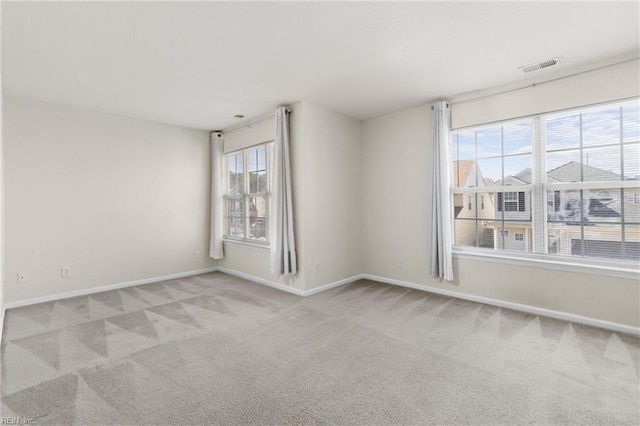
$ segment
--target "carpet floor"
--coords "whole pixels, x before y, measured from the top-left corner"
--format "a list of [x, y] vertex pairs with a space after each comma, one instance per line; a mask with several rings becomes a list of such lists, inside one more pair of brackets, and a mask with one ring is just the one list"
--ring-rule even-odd
[[105, 292], [8, 310], [2, 342], [1, 401], [2, 416], [40, 425], [147, 424], [159, 425], [316, 424], [388, 425], [395, 424], [559, 424], [600, 425], [640, 423], [640, 340], [633, 336], [364, 280], [303, 298], [216, 272], [187, 278]]

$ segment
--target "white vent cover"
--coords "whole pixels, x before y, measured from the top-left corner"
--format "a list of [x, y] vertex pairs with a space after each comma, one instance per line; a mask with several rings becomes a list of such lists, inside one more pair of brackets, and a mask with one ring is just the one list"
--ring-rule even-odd
[[520, 69], [523, 73], [527, 73], [556, 65], [558, 62], [558, 58], [556, 57], [557, 58], [553, 58], [542, 61], [538, 63], [528, 65], [517, 68]]

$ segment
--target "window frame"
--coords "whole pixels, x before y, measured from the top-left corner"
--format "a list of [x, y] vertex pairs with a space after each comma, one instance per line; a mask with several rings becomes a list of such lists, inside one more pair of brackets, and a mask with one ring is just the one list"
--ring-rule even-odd
[[[601, 181], [563, 182], [551, 182], [547, 181], [546, 157], [551, 149], [547, 150], [543, 121], [554, 116], [573, 112], [584, 113], [593, 108], [610, 106], [619, 107], [628, 102], [639, 102], [640, 98], [635, 97], [583, 106], [563, 110], [553, 111], [491, 123], [463, 127], [452, 129], [450, 142], [453, 146], [455, 132], [485, 129], [495, 126], [505, 126], [511, 123], [527, 121], [531, 123], [532, 139], [531, 155], [532, 159], [532, 170], [531, 183], [515, 186], [503, 185], [466, 187], [450, 187], [450, 200], [453, 209], [455, 194], [469, 195], [487, 193], [513, 192], [518, 194], [516, 211], [520, 211], [520, 193], [529, 194], [531, 221], [532, 252], [513, 251], [506, 249], [494, 249], [478, 246], [461, 246], [454, 244], [456, 239], [452, 238], [452, 251], [454, 256], [465, 258], [483, 257], [500, 262], [524, 264], [534, 263], [548, 266], [553, 269], [561, 268], [582, 272], [637, 278], [640, 268], [635, 259], [613, 259], [602, 257], [583, 257], [562, 255], [548, 252], [547, 229], [548, 222], [547, 213], [549, 208], [557, 212], [559, 208], [560, 191], [575, 190], [581, 191], [636, 189], [640, 189], [640, 183], [636, 180]], [[610, 146], [623, 148], [628, 144], [621, 136], [619, 143]], [[452, 157], [447, 171], [451, 174], [454, 161], [462, 161]], [[451, 230], [455, 227], [456, 216], [451, 215]], [[633, 140], [630, 145], [639, 145], [640, 141]], [[497, 212], [498, 196], [495, 200]], [[479, 158], [473, 159], [477, 163]]]
[[[269, 219], [271, 196], [273, 153], [273, 141], [268, 141], [224, 153], [223, 169], [224, 177], [224, 193], [223, 197], [224, 203], [224, 229], [223, 242], [248, 245], [266, 248], [270, 246]], [[251, 183], [249, 175], [248, 164], [248, 152], [265, 147], [265, 192], [250, 192], [250, 187]], [[249, 237], [251, 224], [249, 208], [249, 198], [265, 198], [265, 240], [258, 239]], [[240, 194], [230, 194], [230, 187], [228, 158], [242, 153], [243, 192]], [[229, 234], [229, 200], [242, 200], [243, 211], [242, 222], [243, 235], [240, 237]]]

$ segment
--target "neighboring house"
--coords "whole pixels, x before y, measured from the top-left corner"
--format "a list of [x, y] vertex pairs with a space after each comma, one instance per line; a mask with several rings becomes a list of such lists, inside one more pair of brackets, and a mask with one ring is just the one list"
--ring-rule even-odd
[[[570, 255], [581, 255], [616, 258], [640, 259], [640, 216], [640, 192], [638, 188], [624, 190], [624, 197], [618, 189], [581, 191], [575, 190], [549, 191], [547, 195], [547, 211], [549, 246], [549, 252]], [[529, 192], [517, 191], [517, 185], [531, 184], [531, 169], [526, 169], [515, 175], [506, 177], [503, 181], [495, 182], [495, 186], [514, 186], [514, 191], [506, 192], [496, 192], [495, 219], [486, 225], [494, 230], [494, 248], [502, 248], [532, 252], [531, 200]], [[548, 172], [548, 182], [613, 181], [621, 181], [621, 176], [615, 173], [572, 161]], [[621, 226], [623, 215], [625, 226]]]
[[[494, 218], [494, 193], [489, 192], [476, 194], [454, 194], [455, 240], [458, 245], [475, 245], [478, 240], [481, 247], [494, 247], [493, 231], [488, 232], [480, 226], [476, 226], [479, 219], [490, 220]], [[457, 187], [487, 187], [486, 180], [478, 166], [476, 160], [462, 160], [453, 162], [452, 186]]]
[[515, 191], [497, 192], [493, 195], [496, 200], [493, 221], [486, 223], [493, 234], [495, 248], [532, 252], [532, 247], [531, 202], [530, 192], [518, 190], [518, 186], [532, 184], [532, 171], [529, 167], [516, 174], [505, 177], [504, 180], [497, 181], [491, 186], [513, 186]]

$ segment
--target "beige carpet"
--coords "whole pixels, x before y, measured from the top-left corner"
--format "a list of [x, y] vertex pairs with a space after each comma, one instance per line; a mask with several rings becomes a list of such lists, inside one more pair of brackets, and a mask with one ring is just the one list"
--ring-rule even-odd
[[2, 416], [34, 419], [37, 424], [164, 424], [168, 425], [207, 424], [491, 424], [596, 424], [640, 424], [639, 373], [640, 341], [636, 337], [364, 280], [303, 299], [218, 272], [194, 277], [7, 310], [2, 347]]

